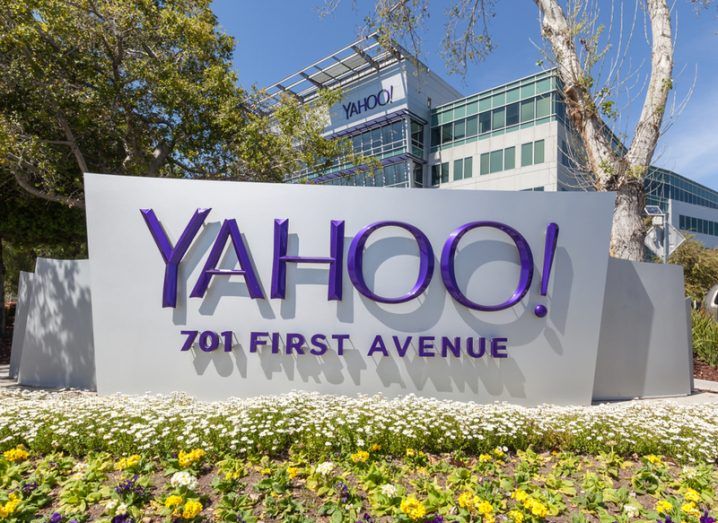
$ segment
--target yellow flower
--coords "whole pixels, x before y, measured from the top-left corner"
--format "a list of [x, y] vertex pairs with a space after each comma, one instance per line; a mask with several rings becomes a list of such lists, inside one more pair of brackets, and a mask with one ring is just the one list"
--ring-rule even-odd
[[25, 461], [29, 456], [29, 454], [22, 445], [18, 445], [18, 446], [3, 453], [4, 458], [8, 461], [12, 462], [16, 462]]
[[132, 456], [122, 458], [116, 462], [115, 466], [115, 470], [124, 470], [132, 468], [138, 465], [141, 459], [140, 455], [130, 455]]
[[489, 454], [487, 454], [483, 453], [485, 454], [480, 454], [479, 458], [479, 462], [482, 463], [484, 463], [492, 461], [492, 456]]
[[492, 505], [488, 502], [484, 500], [481, 500], [477, 505], [476, 503], [476, 507], [480, 515], [485, 516], [485, 517], [491, 514], [494, 510]]
[[652, 464], [661, 464], [662, 462], [662, 458], [658, 456], [652, 454], [644, 456], [646, 457], [644, 458]]
[[697, 503], [701, 501], [701, 495], [695, 490], [691, 488], [687, 488], [684, 495], [684, 498], [689, 502]]
[[487, 514], [482, 517], [482, 523], [493, 523], [496, 521], [495, 520], [494, 516], [490, 514]]
[[505, 454], [503, 450], [500, 448], [498, 447], [493, 450], [493, 454], [497, 457], [500, 458], [504, 456]]
[[544, 504], [537, 500], [529, 497], [525, 500], [523, 504], [525, 508], [531, 512], [531, 514], [539, 518], [545, 518], [548, 514], [548, 508]]
[[20, 498], [14, 494], [10, 494], [9, 500], [4, 504], [0, 504], [0, 517], [4, 518], [8, 517], [14, 513], [21, 502]]
[[262, 468], [260, 471], [261, 474], [266, 476], [271, 474], [271, 469], [268, 467], [264, 467], [266, 468]]
[[508, 517], [515, 523], [523, 523], [524, 519], [524, 517], [523, 513], [517, 510], [512, 510], [508, 512]]
[[409, 457], [413, 457], [416, 455], [416, 451], [414, 449], [410, 448], [409, 447], [406, 451], [406, 456]]
[[360, 450], [350, 456], [351, 460], [355, 463], [362, 463], [366, 462], [369, 458], [369, 453], [364, 450]]
[[400, 506], [400, 510], [405, 514], [412, 520], [419, 520], [423, 518], [426, 514], [426, 509], [421, 501], [419, 501], [415, 496], [411, 495], [402, 500]]
[[460, 508], [464, 508], [472, 511], [479, 500], [479, 497], [468, 491], [466, 491], [459, 495], [458, 500], [458, 504]]
[[300, 470], [299, 468], [290, 466], [291, 467], [287, 467], [287, 473], [290, 479], [294, 478], [299, 474]]
[[427, 468], [422, 466], [423, 467], [418, 467], [416, 470], [417, 474], [424, 475], [428, 475], [428, 471]]
[[179, 506], [182, 505], [183, 501], [184, 501], [182, 497], [178, 495], [171, 495], [166, 498], [164, 505], [167, 508], [171, 509]]
[[182, 515], [183, 519], [192, 519], [199, 515], [203, 508], [202, 504], [198, 501], [194, 500], [189, 500], [185, 503]]
[[669, 513], [669, 512], [673, 510], [673, 505], [668, 501], [664, 500], [660, 500], [656, 503], [655, 508], [656, 512], [663, 514]]
[[689, 516], [698, 517], [702, 514], [695, 503], [691, 501], [691, 502], [686, 503], [681, 506], [681, 511]]
[[232, 481], [240, 478], [240, 473], [237, 471], [233, 471], [231, 472], [226, 472], [224, 476], [225, 480], [230, 481]]
[[370, 450], [370, 451], [375, 452], [379, 451], [382, 448], [380, 444], [376, 443], [375, 443], [371, 445]]
[[528, 494], [524, 491], [520, 489], [516, 489], [512, 494], [512, 496], [517, 502], [522, 503], [529, 498]]
[[186, 468], [190, 466], [204, 457], [207, 453], [202, 449], [197, 448], [187, 452], [181, 450], [178, 455], [178, 461], [181, 468]]

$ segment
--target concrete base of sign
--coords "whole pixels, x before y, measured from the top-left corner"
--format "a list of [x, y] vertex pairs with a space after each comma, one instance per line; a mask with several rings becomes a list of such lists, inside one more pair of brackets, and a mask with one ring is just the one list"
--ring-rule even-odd
[[51, 388], [71, 388], [95, 390], [95, 365], [91, 309], [89, 260], [54, 260], [38, 258], [27, 302], [27, 317], [18, 375], [18, 384]]
[[692, 389], [692, 349], [690, 339], [690, 315], [686, 308], [682, 267], [678, 266], [610, 259], [609, 262], [593, 395], [594, 401], [670, 396], [689, 395]]
[[13, 378], [17, 378], [20, 364], [26, 328], [29, 296], [31, 292], [33, 277], [32, 273], [21, 271], [18, 284], [18, 290], [12, 341], [11, 348], [11, 357], [9, 369], [9, 377]]

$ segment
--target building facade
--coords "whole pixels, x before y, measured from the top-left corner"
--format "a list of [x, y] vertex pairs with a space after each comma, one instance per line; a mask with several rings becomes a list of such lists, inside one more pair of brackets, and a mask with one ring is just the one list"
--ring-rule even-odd
[[[329, 109], [326, 136], [350, 139], [354, 152], [375, 158], [381, 163], [381, 168], [369, 170], [343, 159], [318, 172], [309, 167], [288, 176], [286, 182], [365, 186], [526, 191], [561, 191], [592, 190], [591, 182], [572, 168], [581, 150], [566, 118], [560, 81], [555, 70], [544, 71], [465, 97], [396, 43], [387, 49], [373, 36], [354, 43], [269, 87], [267, 102], [269, 109], [284, 93], [310, 103], [321, 88], [342, 88], [342, 99]], [[718, 247], [718, 192], [665, 169], [653, 168], [646, 180], [647, 203], [660, 206], [674, 227], [693, 235], [707, 246]]]

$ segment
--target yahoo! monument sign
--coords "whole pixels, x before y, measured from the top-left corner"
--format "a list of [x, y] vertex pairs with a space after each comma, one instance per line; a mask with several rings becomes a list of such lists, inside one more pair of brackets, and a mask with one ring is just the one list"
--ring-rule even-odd
[[507, 400], [520, 403], [589, 403], [592, 396], [607, 269], [613, 194], [450, 191], [286, 185], [134, 178], [89, 174], [85, 177], [97, 384], [100, 393], [185, 391], [206, 399], [311, 390], [332, 393], [415, 394], [478, 401]]

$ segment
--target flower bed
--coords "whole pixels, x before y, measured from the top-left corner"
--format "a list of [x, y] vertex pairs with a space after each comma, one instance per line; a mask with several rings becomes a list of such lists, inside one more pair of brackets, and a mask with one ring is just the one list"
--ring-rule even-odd
[[524, 408], [500, 404], [485, 406], [410, 397], [394, 400], [300, 394], [205, 403], [184, 396], [100, 397], [90, 394], [5, 391], [0, 396], [0, 517], [12, 521], [112, 521], [116, 523], [142, 520], [227, 521], [487, 521], [670, 521], [712, 522], [718, 486], [718, 406], [680, 406], [653, 403], [579, 408], [552, 407]]

